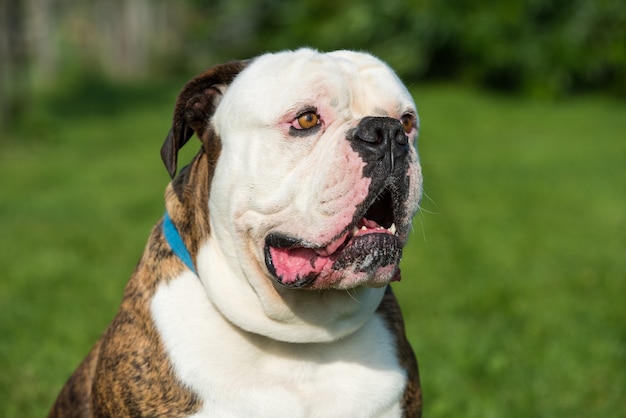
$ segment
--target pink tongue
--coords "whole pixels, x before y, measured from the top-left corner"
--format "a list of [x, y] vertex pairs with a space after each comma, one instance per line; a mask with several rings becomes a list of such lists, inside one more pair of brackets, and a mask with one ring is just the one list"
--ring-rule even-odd
[[306, 248], [287, 249], [285, 248], [271, 248], [270, 251], [277, 275], [280, 277], [283, 284], [290, 285], [296, 284], [300, 281], [310, 276], [319, 274], [324, 270], [330, 270], [333, 262], [330, 257], [318, 255], [314, 250]]
[[316, 275], [320, 273], [324, 270], [330, 270], [332, 266], [333, 260], [329, 257], [336, 252], [346, 241], [351, 236], [350, 232], [346, 232], [324, 248], [319, 249], [301, 248], [271, 248], [270, 250], [277, 275], [281, 277], [284, 284], [289, 285], [294, 284], [310, 275]]

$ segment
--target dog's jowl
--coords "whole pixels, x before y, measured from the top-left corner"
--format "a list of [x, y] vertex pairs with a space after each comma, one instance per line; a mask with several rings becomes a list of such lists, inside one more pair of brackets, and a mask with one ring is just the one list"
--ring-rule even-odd
[[[142, 257], [125, 290], [119, 313], [63, 388], [49, 415], [54, 417], [420, 417], [421, 393], [416, 360], [405, 336], [402, 316], [389, 284], [400, 279], [399, 264], [421, 193], [422, 176], [416, 149], [419, 120], [412, 97], [390, 68], [369, 54], [346, 51], [322, 53], [304, 48], [216, 66], [188, 81], [176, 101], [172, 126], [160, 153], [172, 180], [166, 190], [164, 218], [153, 229]], [[201, 149], [191, 163], [179, 171], [177, 153], [195, 134]]]

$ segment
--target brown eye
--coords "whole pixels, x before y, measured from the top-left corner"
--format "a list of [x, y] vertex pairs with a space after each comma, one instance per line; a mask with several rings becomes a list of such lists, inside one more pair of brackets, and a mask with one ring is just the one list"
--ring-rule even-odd
[[402, 116], [401, 121], [402, 126], [406, 133], [410, 133], [412, 130], [416, 125], [416, 121], [415, 116], [414, 116], [410, 114], [406, 114]]
[[298, 116], [297, 121], [300, 128], [305, 129], [310, 129], [314, 127], [318, 124], [319, 120], [319, 116], [315, 112], [309, 111]]

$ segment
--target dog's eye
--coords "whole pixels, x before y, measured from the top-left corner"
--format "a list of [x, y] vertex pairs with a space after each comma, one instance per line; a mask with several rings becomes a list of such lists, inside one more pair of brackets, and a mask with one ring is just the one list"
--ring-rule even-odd
[[297, 123], [301, 129], [310, 129], [318, 125], [319, 121], [319, 116], [315, 112], [311, 111], [307, 111], [297, 117]]
[[414, 115], [410, 114], [407, 114], [403, 115], [400, 121], [406, 133], [411, 133], [412, 129], [416, 127], [416, 119]]

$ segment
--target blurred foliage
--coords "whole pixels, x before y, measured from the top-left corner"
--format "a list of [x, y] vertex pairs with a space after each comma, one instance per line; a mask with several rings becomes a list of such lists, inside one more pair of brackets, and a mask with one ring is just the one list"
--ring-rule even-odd
[[210, 4], [198, 0], [192, 4], [196, 16], [189, 33], [189, 43], [215, 50], [220, 57], [236, 58], [255, 55], [260, 52], [308, 45], [324, 50], [343, 48], [368, 50], [388, 61], [404, 79], [411, 82], [427, 79], [458, 79], [485, 87], [540, 96], [557, 96], [588, 89], [603, 89], [618, 95], [626, 95], [626, 2], [619, 0], [533, 0], [502, 2], [489, 2], [482, 0], [453, 0], [444, 2], [429, 0], [373, 0], [366, 2], [352, 2], [332, 0], [306, 0], [295, 2], [241, 0], [236, 2], [221, 0]]

